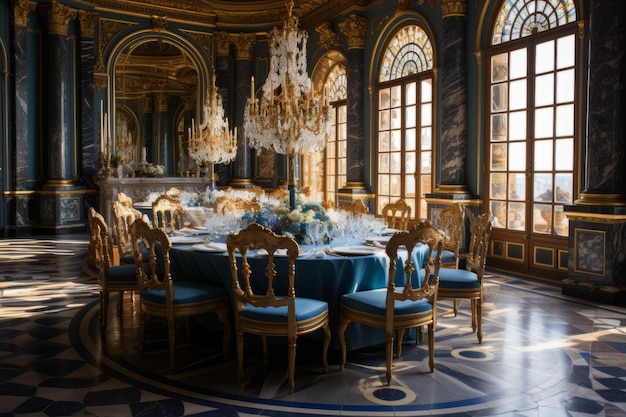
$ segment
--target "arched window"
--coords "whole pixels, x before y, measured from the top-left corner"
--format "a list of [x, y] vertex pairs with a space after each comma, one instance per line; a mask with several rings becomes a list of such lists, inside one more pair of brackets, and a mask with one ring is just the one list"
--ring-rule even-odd
[[[521, 249], [508, 253], [504, 249], [501, 257], [539, 267], [564, 268], [553, 249], [546, 252], [540, 248], [556, 248], [559, 244], [567, 246], [564, 238], [568, 236], [568, 222], [563, 213], [563, 205], [573, 203], [576, 182], [575, 159], [577, 128], [575, 120], [579, 103], [577, 84], [579, 78], [577, 65], [577, 26], [575, 22], [576, 11], [573, 0], [519, 0], [502, 2], [493, 29], [488, 55], [488, 150], [487, 195], [489, 208], [494, 215], [494, 230], [500, 230], [504, 247]], [[523, 249], [529, 247], [531, 252], [525, 254]]]
[[412, 207], [412, 212], [416, 218], [427, 218], [425, 194], [432, 192], [433, 96], [433, 54], [432, 45], [428, 36], [422, 28], [416, 25], [407, 25], [398, 30], [389, 41], [382, 56], [377, 87], [376, 196], [376, 213], [380, 214], [382, 207], [386, 204], [402, 198]]

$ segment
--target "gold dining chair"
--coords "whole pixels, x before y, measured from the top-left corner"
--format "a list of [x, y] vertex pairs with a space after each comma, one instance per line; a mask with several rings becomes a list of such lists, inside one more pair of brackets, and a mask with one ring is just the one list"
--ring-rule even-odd
[[[429, 361], [430, 372], [434, 372], [434, 333], [437, 319], [436, 308], [438, 289], [438, 275], [440, 271], [440, 255], [433, 259], [432, 254], [435, 250], [441, 255], [443, 244], [443, 234], [428, 221], [424, 221], [408, 231], [400, 231], [393, 235], [387, 244], [385, 251], [390, 260], [387, 288], [360, 291], [342, 295], [340, 303], [340, 320], [338, 332], [342, 355], [340, 369], [344, 368], [346, 361], [346, 350], [345, 331], [351, 321], [386, 330], [386, 376], [387, 384], [391, 384], [394, 335], [396, 335], [396, 353], [399, 358], [405, 329], [414, 328], [420, 329], [427, 325], [428, 331]], [[428, 252], [424, 266], [424, 276], [430, 279], [422, 279], [422, 284], [418, 286], [412, 279], [420, 276], [421, 265], [415, 265], [411, 256], [407, 256], [403, 263], [404, 272], [401, 286], [396, 287], [396, 270], [398, 259], [398, 250], [407, 251], [410, 255], [416, 247], [422, 244], [428, 245]]]
[[117, 201], [118, 201], [122, 204], [127, 207], [132, 207], [133, 202], [131, 198], [126, 194], [123, 192], [118, 192], [117, 197]]
[[[295, 384], [296, 338], [323, 328], [324, 336], [322, 359], [324, 373], [328, 370], [327, 355], [331, 335], [329, 327], [328, 304], [324, 301], [297, 297], [294, 288], [296, 270], [295, 264], [299, 251], [299, 246], [293, 238], [276, 234], [269, 229], [254, 223], [237, 234], [230, 234], [227, 239], [227, 248], [229, 256], [235, 306], [235, 327], [237, 338], [238, 375], [241, 379], [244, 374], [243, 362], [244, 332], [261, 336], [263, 348], [263, 357], [267, 365], [267, 336], [286, 336], [288, 348], [288, 376], [290, 393], [294, 392]], [[267, 262], [262, 264], [267, 284], [265, 291], [255, 292], [251, 281], [252, 267], [249, 262], [249, 257], [256, 256], [249, 252], [254, 249], [263, 249], [268, 253]], [[287, 282], [287, 293], [281, 293], [276, 289], [277, 271], [274, 261], [275, 253], [280, 250], [285, 250], [288, 257]], [[237, 251], [242, 257], [236, 256]]]
[[368, 214], [369, 211], [361, 199], [355, 199], [351, 203], [338, 206], [337, 210], [348, 212], [352, 214]]
[[[186, 276], [172, 277], [170, 266], [170, 250], [172, 245], [165, 231], [156, 227], [152, 227], [142, 219], [136, 219], [131, 226], [131, 232], [137, 277], [141, 300], [140, 349], [143, 353], [143, 349], [146, 315], [166, 318], [169, 347], [169, 366], [174, 368], [175, 354], [175, 318], [187, 317], [212, 312], [216, 314], [224, 328], [223, 337], [223, 350], [225, 358], [229, 357], [230, 328], [230, 306], [228, 294], [224, 287], [211, 284], [198, 279], [192, 280]], [[148, 259], [144, 259], [144, 251], [143, 244], [148, 250]], [[160, 263], [158, 258], [159, 252], [162, 257]]]
[[477, 333], [478, 341], [482, 344], [482, 313], [483, 291], [483, 280], [492, 227], [490, 212], [487, 212], [472, 221], [469, 250], [465, 255], [466, 269], [460, 269], [442, 268], [439, 272], [439, 299], [452, 299], [455, 303], [455, 315], [456, 313], [456, 299], [469, 299], [471, 304], [472, 330]]
[[158, 227], [169, 233], [179, 230], [183, 227], [184, 217], [184, 208], [181, 201], [166, 194], [162, 194], [152, 204], [153, 224]]
[[97, 280], [100, 297], [100, 330], [104, 334], [107, 322], [109, 293], [114, 292], [119, 292], [119, 310], [122, 311], [123, 295], [124, 291], [138, 291], [138, 283], [136, 273], [136, 269], [134, 264], [117, 265], [112, 265], [112, 257], [113, 251], [110, 239], [109, 229], [103, 216], [91, 206], [88, 211], [88, 221], [90, 232], [90, 245], [92, 245], [93, 263], [99, 271]]
[[114, 226], [115, 238], [120, 264], [129, 264], [134, 265], [134, 261], [132, 249], [132, 243], [130, 235], [130, 225], [137, 219], [142, 217], [142, 213], [139, 211], [119, 201], [114, 201], [113, 209], [114, 217]]
[[445, 235], [444, 246], [444, 251], [442, 255], [442, 268], [458, 268], [459, 264], [460, 250], [464, 219], [464, 212], [462, 207], [459, 203], [455, 203], [442, 210], [440, 214], [440, 222], [439, 229], [443, 231]]
[[217, 198], [214, 204], [214, 213], [220, 213], [224, 214], [226, 213], [239, 211], [246, 212], [255, 212], [261, 210], [261, 205], [257, 201], [242, 199], [244, 198], [226, 196], [222, 196]]
[[411, 215], [411, 206], [408, 205], [404, 199], [400, 199], [395, 202], [386, 204], [382, 210], [382, 215], [386, 223], [388, 228], [400, 230], [408, 230], [408, 226]]

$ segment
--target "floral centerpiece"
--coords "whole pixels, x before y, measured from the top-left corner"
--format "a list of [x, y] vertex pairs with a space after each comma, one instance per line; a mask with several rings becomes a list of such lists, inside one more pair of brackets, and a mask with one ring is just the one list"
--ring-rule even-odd
[[316, 202], [301, 202], [303, 203], [290, 211], [287, 205], [282, 205], [275, 207], [264, 206], [261, 210], [253, 213], [247, 212], [243, 215], [242, 220], [245, 224], [257, 223], [269, 228], [276, 233], [293, 237], [299, 243], [311, 243], [308, 234], [308, 224], [318, 220], [323, 223], [330, 224], [331, 218], [320, 204]]
[[138, 168], [136, 168], [135, 175], [137, 177], [154, 177], [158, 178], [163, 177], [165, 169], [163, 165], [143, 164], [139, 164]]

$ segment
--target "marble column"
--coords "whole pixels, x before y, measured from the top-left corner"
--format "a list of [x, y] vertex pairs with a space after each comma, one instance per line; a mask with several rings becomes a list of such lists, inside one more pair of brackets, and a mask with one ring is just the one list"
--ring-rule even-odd
[[[30, 223], [29, 209], [30, 201], [29, 195], [19, 192], [29, 189], [29, 162], [30, 146], [29, 137], [33, 132], [28, 123], [28, 114], [35, 109], [30, 107], [28, 99], [29, 83], [28, 74], [27, 29], [28, 15], [35, 10], [36, 4], [26, 0], [17, 0], [14, 6], [14, 39], [13, 43], [15, 74], [14, 104], [15, 114], [15, 140], [11, 145], [14, 163], [14, 177], [12, 182], [15, 193], [10, 192], [6, 199], [7, 216], [9, 220], [7, 226], [14, 226], [18, 235], [22, 234], [22, 230], [27, 233]], [[6, 172], [7, 179], [10, 179], [10, 173]]]
[[147, 95], [141, 98], [141, 108], [142, 112], [141, 129], [142, 134], [141, 143], [141, 148], [146, 148], [147, 160], [149, 162], [154, 160], [152, 155], [153, 149], [153, 123], [154, 115], [153, 117], [154, 108], [152, 96]]
[[196, 161], [191, 158], [188, 151], [189, 149], [189, 139], [191, 135], [192, 124], [197, 120], [196, 116], [197, 96], [195, 94], [182, 97], [184, 105], [184, 128], [185, 134], [182, 140], [178, 145], [177, 172], [182, 176], [188, 176], [198, 172], [198, 167]]
[[589, 27], [590, 51], [589, 66], [588, 135], [583, 153], [585, 161], [581, 169], [585, 169], [583, 191], [574, 205], [564, 207], [569, 221], [569, 258], [568, 279], [563, 281], [562, 290], [564, 294], [611, 303], [626, 304], [626, 179], [625, 164], [626, 102], [624, 89], [626, 82], [626, 33], [623, 28], [626, 17], [626, 2], [619, 0], [608, 0], [600, 2], [591, 2]]
[[464, 195], [470, 193], [466, 183], [467, 102], [466, 26], [467, 22], [467, 5], [466, 0], [442, 0], [443, 34], [441, 68], [440, 74], [442, 87], [441, 96], [441, 106], [442, 110], [441, 123], [440, 159], [439, 180], [436, 193], [460, 194]]
[[79, 11], [80, 27], [80, 59], [81, 63], [80, 84], [81, 119], [82, 155], [82, 173], [84, 177], [91, 178], [98, 170], [98, 160], [100, 143], [98, 135], [95, 130], [95, 124], [94, 115], [97, 114], [94, 108], [94, 78], [95, 56], [94, 42], [95, 26], [97, 19], [97, 14], [83, 11]]
[[341, 196], [337, 202], [338, 205], [344, 204], [354, 199], [368, 197], [368, 188], [365, 182], [364, 167], [365, 150], [364, 137], [364, 77], [363, 72], [364, 62], [364, 48], [367, 25], [367, 19], [355, 15], [351, 15], [338, 25], [340, 30], [346, 37], [348, 43], [347, 66], [346, 72], [347, 78], [347, 86], [349, 93], [347, 97], [347, 156], [347, 180], [345, 188], [339, 190], [339, 194], [348, 195], [343, 202]]
[[46, 120], [44, 132], [44, 147], [48, 156], [45, 166], [47, 182], [53, 185], [66, 184], [72, 184], [73, 170], [73, 147], [70, 128], [73, 124], [73, 114], [71, 102], [72, 87], [71, 76], [72, 72], [69, 60], [68, 25], [77, 13], [64, 5], [53, 1], [44, 8], [48, 31], [45, 41], [47, 53], [46, 80], [43, 87], [47, 89], [46, 116]]
[[[234, 98], [234, 92], [232, 86], [232, 73], [233, 69], [232, 60], [230, 54], [231, 39], [229, 34], [225, 32], [217, 32], [215, 35], [217, 56], [215, 69], [216, 73], [216, 81], [218, 92], [222, 98], [223, 105], [225, 110], [225, 114], [229, 120], [232, 128], [234, 125], [234, 121], [231, 104]], [[230, 181], [230, 164], [217, 164], [215, 167], [215, 172], [217, 176], [217, 186], [227, 186]]]
[[[169, 104], [170, 98], [165, 95], [160, 95], [156, 97], [156, 112], [157, 118], [156, 127], [157, 129], [156, 136], [158, 144], [157, 147], [157, 157], [155, 160], [154, 165], [159, 164], [165, 166], [165, 175], [173, 175], [175, 168], [173, 165], [173, 153], [171, 135], [171, 125], [169, 115]], [[154, 155], [154, 149], [152, 154]]]
[[249, 146], [249, 142], [243, 128], [243, 121], [245, 108], [250, 94], [252, 70], [252, 61], [256, 38], [255, 34], [241, 34], [239, 35], [234, 35], [232, 39], [235, 46], [235, 66], [236, 70], [234, 96], [234, 105], [235, 113], [233, 118], [237, 128], [238, 136], [237, 141], [238, 145], [237, 156], [234, 162], [234, 172], [229, 184], [234, 187], [252, 187], [252, 179], [253, 153]]

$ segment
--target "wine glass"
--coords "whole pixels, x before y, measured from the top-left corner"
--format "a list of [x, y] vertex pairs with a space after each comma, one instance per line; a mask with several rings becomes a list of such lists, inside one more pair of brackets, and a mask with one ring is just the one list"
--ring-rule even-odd
[[323, 223], [318, 220], [316, 220], [308, 224], [307, 231], [309, 238], [313, 244], [314, 248], [313, 249], [316, 253], [318, 249], [317, 247], [323, 235]]

